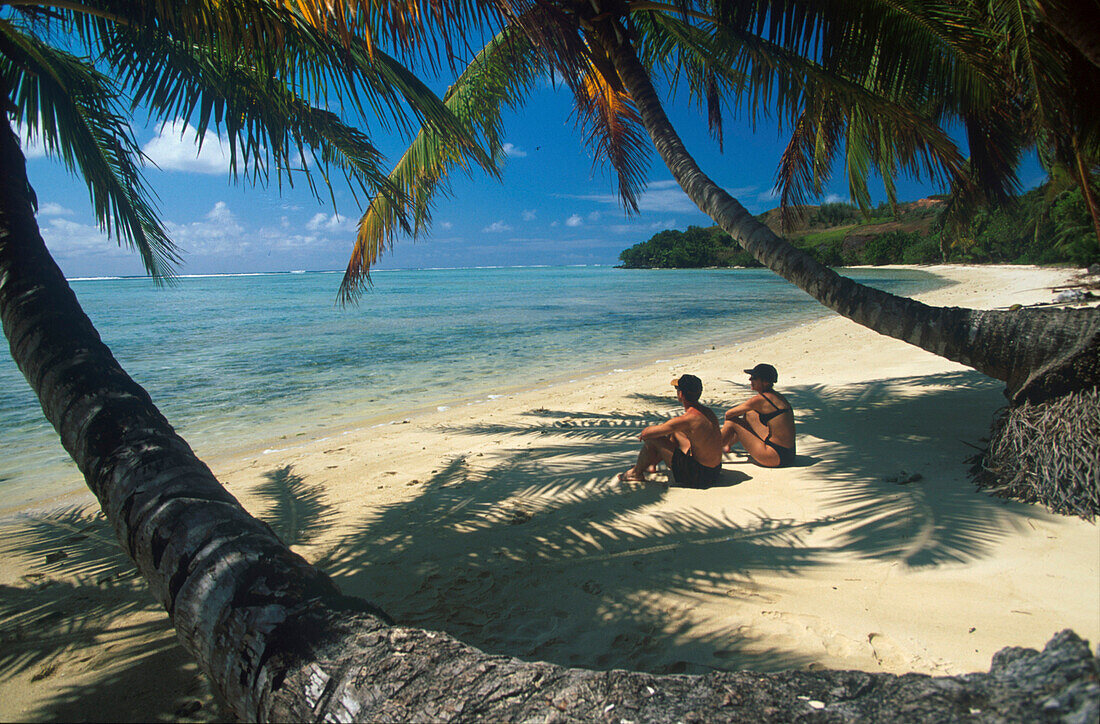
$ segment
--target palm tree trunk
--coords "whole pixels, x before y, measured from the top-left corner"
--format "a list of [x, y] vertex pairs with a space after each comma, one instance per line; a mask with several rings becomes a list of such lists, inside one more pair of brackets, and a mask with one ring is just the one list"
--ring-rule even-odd
[[33, 193], [27, 179], [23, 156], [6, 115], [0, 126], [0, 318], [15, 361], [37, 395], [46, 416], [93, 491], [121, 543], [172, 618], [182, 643], [208, 672], [219, 672], [225, 700], [246, 703], [238, 713], [249, 718], [255, 710], [253, 690], [271, 635], [312, 601], [339, 595], [333, 582], [283, 545], [267, 525], [251, 517], [220, 484], [156, 408], [146, 391], [127, 375], [104, 344], [44, 245], [32, 210]]
[[702, 172], [669, 122], [650, 80], [628, 40], [628, 32], [620, 26], [616, 32], [607, 19], [591, 31], [600, 38], [621, 79], [637, 105], [642, 121], [658, 152], [678, 183], [697, 206], [765, 266], [805, 291], [827, 307], [864, 326], [978, 370], [1007, 384], [1009, 394], [1015, 401], [1040, 400], [1100, 384], [1100, 363], [1096, 362], [1100, 336], [1100, 312], [1094, 310], [1032, 309], [1012, 311], [995, 311], [934, 307], [861, 285], [832, 271], [776, 235]]

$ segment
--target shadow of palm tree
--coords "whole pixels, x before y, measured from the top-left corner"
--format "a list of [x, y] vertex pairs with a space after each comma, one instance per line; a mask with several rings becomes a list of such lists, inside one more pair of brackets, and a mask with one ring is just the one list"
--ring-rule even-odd
[[[983, 494], [962, 476], [962, 462], [979, 443], [994, 410], [1003, 404], [1002, 385], [978, 373], [968, 371], [878, 381], [853, 387], [802, 386], [787, 393], [799, 413], [799, 433], [812, 435], [826, 442], [814, 472], [826, 485], [825, 501], [833, 516], [838, 550], [877, 560], [895, 560], [913, 568], [980, 559], [1004, 536], [1024, 529], [1027, 520], [1049, 518], [1043, 509]], [[920, 446], [922, 462], [918, 470], [900, 470], [895, 460], [896, 451], [915, 445]], [[960, 415], [959, 410], [989, 410], [988, 414]]]
[[310, 485], [300, 476], [293, 472], [293, 466], [288, 465], [263, 474], [265, 481], [257, 489], [256, 494], [268, 503], [264, 511], [258, 516], [270, 525], [283, 542], [289, 546], [310, 544], [318, 534], [328, 527], [335, 512], [325, 500], [324, 486], [319, 484]]
[[49, 691], [36, 711], [21, 711], [18, 718], [30, 721], [207, 721], [227, 718], [213, 703], [209, 687], [176, 639], [171, 623], [151, 596], [100, 513], [89, 506], [19, 517], [14, 525], [4, 526], [4, 550], [28, 557], [30, 564], [22, 586], [0, 585], [0, 685], [18, 679], [33, 687], [46, 687]]
[[637, 433], [661, 414], [630, 416], [542, 409], [529, 412], [530, 424], [479, 424], [442, 429], [498, 439], [511, 435], [538, 436], [532, 447], [504, 450], [495, 457], [457, 456], [424, 483], [413, 499], [379, 509], [317, 561], [348, 593], [372, 599], [401, 623], [444, 630], [486, 650], [523, 657], [598, 668], [626, 667], [661, 672], [702, 672], [716, 668], [786, 669], [806, 663], [801, 657], [752, 639], [732, 625], [720, 631], [699, 632], [690, 610], [701, 591], [739, 598], [760, 595], [751, 582], [754, 571], [794, 572], [816, 564], [816, 551], [801, 542], [814, 526], [760, 516], [750, 524], [736, 522], [724, 514], [695, 509], [659, 513], [654, 507], [666, 494], [665, 485], [610, 482], [638, 450]]
[[[998, 407], [999, 387], [977, 373], [962, 372], [877, 382], [852, 388], [804, 386], [783, 389], [798, 411], [799, 433], [822, 441], [813, 457], [815, 482], [820, 480], [823, 514], [812, 521], [775, 519], [762, 510], [751, 520], [697, 507], [661, 508], [666, 487], [610, 482], [634, 457], [639, 429], [676, 412], [666, 397], [635, 395], [653, 402], [653, 412], [639, 414], [538, 409], [529, 412], [530, 423], [457, 425], [446, 430], [502, 439], [517, 435], [537, 442], [487, 455], [458, 455], [421, 484], [411, 499], [379, 508], [320, 554], [318, 562], [346, 591], [377, 603], [401, 623], [444, 630], [491, 652], [597, 668], [632, 668], [662, 673], [744, 668], [766, 671], [805, 665], [808, 658], [756, 639], [735, 621], [718, 630], [700, 628], [691, 613], [698, 600], [722, 595], [741, 602], [767, 601], [769, 592], [754, 581], [761, 572], [797, 575], [842, 553], [922, 567], [982, 558], [997, 541], [1045, 512], [976, 492], [958, 473], [968, 437], [981, 433], [951, 410]], [[93, 676], [53, 694], [36, 718], [87, 719], [86, 702], [112, 701], [156, 668], [157, 690], [138, 718], [208, 720], [221, 714], [197, 687], [192, 665], [172, 639], [168, 620], [137, 583], [103, 519], [82, 509], [25, 520], [4, 544], [37, 561], [26, 586], [0, 587], [0, 681], [34, 671], [43, 681], [64, 665], [82, 664], [83, 647], [115, 637]], [[269, 471], [257, 493], [267, 504], [265, 518], [289, 545], [312, 544], [335, 517], [320, 485], [311, 485], [288, 466]], [[921, 479], [900, 485], [890, 451], [920, 444], [924, 466]], [[832, 546], [810, 546], [810, 533], [831, 533]], [[936, 420], [935, 426], [915, 428], [913, 420]], [[716, 411], [739, 400], [716, 400]]]

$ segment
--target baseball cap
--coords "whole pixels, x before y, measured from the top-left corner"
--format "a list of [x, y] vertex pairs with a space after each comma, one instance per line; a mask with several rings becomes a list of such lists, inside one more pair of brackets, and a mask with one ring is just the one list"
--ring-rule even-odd
[[753, 378], [757, 378], [773, 384], [778, 380], [778, 373], [775, 367], [769, 364], [761, 363], [750, 369], [745, 369], [744, 372], [748, 374]]
[[701, 395], [703, 387], [700, 379], [696, 376], [689, 374], [685, 374], [671, 381], [672, 386], [683, 392], [689, 401], [697, 401]]

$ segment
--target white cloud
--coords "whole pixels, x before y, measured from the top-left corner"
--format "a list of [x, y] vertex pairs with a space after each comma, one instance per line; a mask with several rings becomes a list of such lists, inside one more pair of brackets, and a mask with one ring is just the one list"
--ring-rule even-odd
[[74, 213], [72, 210], [53, 202], [47, 202], [39, 205], [37, 217], [62, 216], [68, 216]]
[[770, 190], [759, 193], [756, 198], [758, 202], [774, 202], [779, 200], [781, 196], [779, 190], [775, 188], [768, 189]]
[[41, 234], [51, 253], [60, 260], [86, 256], [103, 256], [120, 258], [134, 255], [128, 249], [124, 249], [114, 240], [96, 226], [78, 223], [62, 218], [52, 217], [40, 226]]
[[606, 228], [614, 233], [620, 234], [644, 232], [649, 231], [660, 231], [668, 229], [677, 229], [677, 221], [674, 217], [647, 223], [619, 224], [612, 225]]
[[[683, 191], [675, 180], [662, 180], [648, 183], [646, 189], [638, 198], [639, 211], [647, 212], [668, 213], [698, 212], [698, 208]], [[563, 197], [587, 200], [608, 205], [621, 205], [621, 200], [618, 194], [571, 195], [563, 193]], [[726, 188], [727, 192], [736, 199], [756, 192], [756, 187], [747, 187]]]
[[573, 214], [565, 221], [565, 225], [571, 227], [577, 227], [583, 224], [582, 218], [577, 214]]
[[250, 246], [249, 240], [253, 234], [248, 234], [226, 203], [220, 200], [201, 220], [188, 223], [169, 222], [166, 224], [171, 238], [186, 252], [199, 255], [231, 253], [235, 254]]
[[512, 227], [508, 225], [502, 220], [499, 220], [481, 230], [484, 232], [491, 233], [499, 233], [511, 231]]
[[452, 228], [453, 227], [453, 223], [449, 221], [445, 221], [440, 224], [439, 223], [440, 228], [444, 230], [448, 230]]
[[337, 213], [331, 215], [321, 212], [317, 212], [306, 225], [306, 228], [312, 231], [338, 231], [351, 233], [355, 231], [357, 226], [354, 220], [342, 216]]
[[527, 153], [510, 142], [503, 144], [502, 149], [506, 156], [513, 158], [522, 158], [527, 156]]
[[16, 124], [13, 129], [20, 140], [21, 149], [26, 159], [28, 160], [45, 157], [47, 155], [42, 140], [41, 130], [36, 128], [32, 135], [30, 127], [22, 124]]
[[535, 220], [536, 216], [536, 211], [532, 210], [524, 210], [522, 213], [522, 220], [526, 222]]
[[589, 222], [597, 222], [601, 218], [601, 214], [598, 210], [588, 213], [587, 218]]
[[186, 171], [207, 174], [227, 174], [229, 170], [229, 144], [211, 131], [208, 132], [200, 150], [195, 129], [185, 122], [175, 121], [162, 127], [157, 135], [142, 147], [144, 152], [161, 170]]
[[823, 199], [823, 203], [850, 203], [851, 200], [838, 194], [833, 193], [828, 195]]

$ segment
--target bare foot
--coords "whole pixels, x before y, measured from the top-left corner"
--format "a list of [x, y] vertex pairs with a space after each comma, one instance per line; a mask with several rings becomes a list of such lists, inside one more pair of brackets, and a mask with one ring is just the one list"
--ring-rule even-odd
[[631, 481], [645, 482], [645, 476], [639, 476], [634, 472], [634, 468], [632, 468], [618, 475], [617, 480], [622, 482]]

